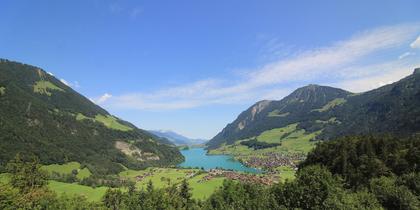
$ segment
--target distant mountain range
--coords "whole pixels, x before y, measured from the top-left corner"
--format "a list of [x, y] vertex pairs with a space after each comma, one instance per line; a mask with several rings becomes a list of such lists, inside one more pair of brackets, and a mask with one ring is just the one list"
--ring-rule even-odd
[[85, 165], [95, 174], [108, 174], [117, 173], [126, 167], [135, 169], [150, 166], [158, 166], [173, 165], [182, 161], [183, 157], [177, 148], [135, 126], [112, 115], [72, 89], [47, 72], [37, 67], [7, 60], [0, 58], [0, 172], [4, 170], [6, 162], [10, 160], [18, 153], [28, 155], [32, 154], [38, 156], [43, 164], [60, 163], [71, 161], [76, 161]]
[[[260, 101], [239, 115], [236, 120], [229, 124], [219, 133], [207, 143], [208, 149], [215, 149], [224, 144], [231, 145], [239, 140], [259, 136], [262, 132], [277, 128], [282, 128], [297, 123], [297, 129], [302, 129], [307, 133], [318, 133], [314, 139], [321, 140], [328, 140], [347, 135], [374, 134], [380, 134], [387, 133], [405, 136], [412, 135], [420, 132], [420, 68], [416, 68], [413, 74], [397, 82], [364, 93], [356, 94], [337, 88], [315, 85], [309, 85], [296, 90], [288, 96], [278, 101]], [[287, 137], [287, 133], [279, 139]]]
[[201, 139], [195, 139], [189, 138], [175, 132], [168, 130], [149, 130], [151, 131], [148, 131], [157, 136], [168, 139], [171, 142], [177, 145], [192, 145], [203, 144], [207, 142], [209, 140]]

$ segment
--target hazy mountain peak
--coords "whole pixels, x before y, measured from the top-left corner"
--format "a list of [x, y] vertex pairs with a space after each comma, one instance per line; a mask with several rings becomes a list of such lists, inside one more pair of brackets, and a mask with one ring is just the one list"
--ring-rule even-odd
[[150, 130], [151, 133], [159, 137], [168, 139], [171, 142], [177, 145], [187, 145], [202, 144], [206, 142], [208, 140], [202, 139], [195, 139], [184, 136], [173, 131], [169, 130], [159, 129], [161, 130]]

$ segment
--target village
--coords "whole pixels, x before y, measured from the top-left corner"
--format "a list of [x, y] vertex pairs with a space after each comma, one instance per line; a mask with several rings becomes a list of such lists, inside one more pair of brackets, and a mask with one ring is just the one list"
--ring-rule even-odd
[[261, 168], [265, 169], [269, 171], [278, 167], [283, 166], [289, 167], [295, 170], [297, 170], [297, 163], [305, 159], [305, 155], [297, 153], [293, 154], [288, 154], [269, 152], [271, 153], [266, 153], [261, 156], [252, 156], [242, 161], [245, 166], [256, 168]]
[[[178, 177], [176, 181], [180, 181], [183, 179], [190, 179], [200, 174], [205, 173], [206, 175], [201, 178], [197, 183], [204, 183], [211, 180], [215, 178], [224, 178], [241, 182], [246, 183], [260, 184], [267, 185], [272, 185], [279, 182], [280, 178], [279, 174], [277, 173], [255, 174], [239, 172], [230, 170], [218, 169], [211, 169], [207, 172], [200, 171], [194, 170], [188, 170], [184, 172], [186, 176], [182, 177]], [[145, 181], [147, 177], [152, 177], [157, 174], [153, 170], [137, 176], [135, 178], [135, 182], [140, 182]], [[184, 170], [186, 169], [175, 169], [178, 171]], [[166, 180], [161, 180], [162, 182]], [[162, 177], [162, 179], [166, 177]], [[156, 170], [158, 169], [153, 169]]]

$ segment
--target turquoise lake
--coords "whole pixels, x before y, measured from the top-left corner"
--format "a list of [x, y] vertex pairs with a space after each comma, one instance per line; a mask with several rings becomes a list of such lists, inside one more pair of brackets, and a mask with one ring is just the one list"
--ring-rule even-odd
[[243, 164], [238, 161], [234, 160], [231, 156], [225, 155], [207, 155], [206, 153], [207, 151], [203, 148], [192, 148], [185, 150], [181, 150], [182, 155], [185, 157], [185, 161], [178, 166], [183, 167], [197, 167], [201, 168], [202, 167], [206, 170], [217, 168], [229, 169], [230, 170], [246, 172], [255, 173], [261, 173], [261, 170], [244, 166]]

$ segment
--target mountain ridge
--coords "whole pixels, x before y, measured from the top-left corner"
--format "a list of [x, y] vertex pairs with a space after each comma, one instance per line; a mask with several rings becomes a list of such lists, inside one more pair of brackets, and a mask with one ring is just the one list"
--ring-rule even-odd
[[[305, 109], [305, 113], [317, 108], [338, 97], [345, 97], [351, 94], [350, 92], [340, 89], [326, 86], [314, 85], [308, 85], [297, 89], [287, 96], [282, 99], [277, 101], [273, 100], [263, 100], [256, 103], [240, 114], [236, 120], [229, 124], [218, 134], [208, 142], [209, 148], [215, 148], [214, 145], [220, 145], [219, 143], [226, 139], [228, 144], [232, 143], [236, 140], [249, 137], [270, 129], [279, 127], [283, 127], [296, 121], [293, 119], [303, 117], [300, 113]], [[261, 124], [267, 125], [261, 128]]]
[[196, 139], [187, 137], [173, 131], [169, 130], [150, 130], [148, 131], [157, 136], [168, 139], [168, 140], [176, 145], [193, 145], [202, 144], [206, 142], [208, 140], [202, 139]]
[[120, 119], [112, 115], [105, 110], [40, 68], [22, 63], [0, 59], [0, 85], [2, 89], [0, 97], [0, 171], [4, 170], [5, 163], [17, 153], [30, 153], [39, 157], [43, 164], [62, 163], [69, 161], [76, 161], [87, 166], [95, 174], [108, 174], [117, 173], [125, 168], [143, 168], [149, 166], [169, 165], [176, 164], [182, 161], [183, 157], [175, 147], [165, 144], [147, 132], [138, 128], [129, 122]]
[[[383, 122], [383, 113], [394, 109], [394, 112], [388, 113], [390, 116], [399, 115], [393, 119], [398, 121], [398, 117], [402, 118], [405, 113], [412, 113], [418, 116], [420, 112], [413, 104], [420, 105], [420, 100], [415, 96], [420, 96], [420, 68], [416, 68], [412, 74], [392, 84], [359, 94], [355, 94], [348, 91], [332, 87], [311, 84], [297, 89], [287, 96], [280, 100], [274, 101], [265, 100], [258, 102], [243, 112], [231, 123], [230, 123], [220, 132], [207, 143], [208, 149], [214, 149], [219, 147], [223, 144], [231, 145], [238, 140], [257, 136], [263, 132], [271, 129], [283, 127], [290, 125], [294, 123], [298, 123], [298, 128], [310, 132], [320, 131], [321, 133], [315, 138], [319, 140], [329, 140], [343, 135], [362, 134], [372, 132], [386, 132], [388, 128], [391, 133], [396, 133], [400, 134], [399, 130], [405, 130], [401, 133], [409, 133], [420, 130], [415, 124], [420, 120], [413, 118], [406, 125], [395, 128], [387, 125], [394, 124], [387, 119], [382, 128], [373, 122]], [[399, 101], [406, 106], [400, 106], [395, 101]], [[407, 125], [411, 129], [406, 129]], [[376, 116], [373, 111], [376, 110]], [[404, 110], [399, 113], [398, 110]], [[359, 128], [363, 126], [368, 128]], [[348, 129], [351, 128], [356, 131]]]

